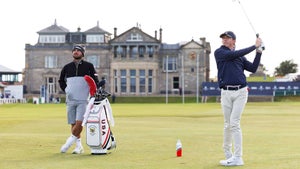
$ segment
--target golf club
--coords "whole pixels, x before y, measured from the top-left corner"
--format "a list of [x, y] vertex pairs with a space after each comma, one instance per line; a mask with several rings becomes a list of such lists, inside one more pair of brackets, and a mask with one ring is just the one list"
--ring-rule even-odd
[[[254, 27], [247, 14], [246, 11], [243, 6], [239, 0], [233, 0], [233, 2], [237, 1], [242, 9], [243, 12], [247, 19], [249, 23], [257, 38], [259, 37], [259, 35], [256, 31]], [[262, 43], [260, 47], [262, 50], [265, 50], [265, 47], [263, 43]]]

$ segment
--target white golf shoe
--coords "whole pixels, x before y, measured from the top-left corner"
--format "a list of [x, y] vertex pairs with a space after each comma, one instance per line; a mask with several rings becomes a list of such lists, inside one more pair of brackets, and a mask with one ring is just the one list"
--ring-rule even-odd
[[65, 144], [61, 147], [61, 153], [63, 153], [67, 152], [67, 151], [72, 145], [75, 141], [76, 141], [77, 137], [72, 135], [73, 136], [71, 136], [67, 139]]
[[243, 159], [241, 157], [237, 157], [233, 156], [232, 157], [226, 160], [221, 160], [220, 163], [221, 165], [226, 166], [239, 166], [244, 165]]
[[79, 154], [84, 153], [84, 150], [82, 146], [78, 146], [80, 147], [76, 147], [73, 151], [72, 154]]

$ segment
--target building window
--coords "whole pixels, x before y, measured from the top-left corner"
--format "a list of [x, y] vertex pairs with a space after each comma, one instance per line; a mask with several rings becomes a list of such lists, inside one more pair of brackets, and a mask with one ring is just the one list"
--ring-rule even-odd
[[94, 65], [95, 68], [100, 68], [100, 64], [99, 57], [95, 55], [89, 55], [91, 56], [86, 56], [86, 60]]
[[118, 81], [117, 70], [114, 70], [113, 77], [114, 75], [114, 93], [117, 93], [118, 91]]
[[45, 68], [57, 68], [57, 56], [45, 56]]
[[152, 93], [152, 92], [153, 88], [152, 90], [153, 86], [153, 70], [148, 70], [148, 93]]
[[137, 48], [136, 46], [130, 46], [130, 52], [129, 50], [130, 54], [130, 58], [136, 58], [138, 49]]
[[114, 58], [117, 58], [118, 52], [118, 46], [114, 46], [113, 52], [114, 54]]
[[128, 41], [142, 41], [142, 36], [140, 34], [136, 33], [131, 33], [127, 40]]
[[40, 35], [39, 38], [39, 43], [65, 43], [65, 35]]
[[143, 46], [141, 46], [138, 48], [139, 52], [139, 57], [144, 57], [145, 49], [145, 47]]
[[135, 93], [136, 91], [136, 70], [132, 70], [134, 69], [130, 70], [130, 91], [131, 93]]
[[0, 82], [16, 82], [20, 81], [18, 80], [19, 76], [19, 74], [3, 74], [1, 75], [0, 73]]
[[114, 46], [114, 57], [117, 58], [119, 54], [120, 56], [121, 54], [121, 58], [126, 58], [126, 54], [127, 50], [126, 52], [127, 47], [125, 46]]
[[90, 43], [104, 43], [104, 35], [87, 35], [86, 39], [87, 37], [87, 42]]
[[145, 90], [146, 85], [145, 78], [145, 70], [139, 70], [139, 89], [140, 93], [145, 93], [146, 89]]
[[168, 72], [176, 72], [177, 70], [177, 58], [175, 57], [164, 57], [163, 62], [163, 69], [166, 73], [166, 69], [168, 69]]
[[121, 91], [122, 93], [126, 93], [126, 87], [127, 83], [126, 78], [126, 70], [125, 69], [121, 69]]
[[153, 46], [148, 46], [148, 53], [149, 57], [153, 57], [154, 51]]
[[118, 54], [122, 55], [121, 56], [121, 58], [126, 58], [127, 53], [126, 52], [126, 46], [119, 46], [118, 49]]

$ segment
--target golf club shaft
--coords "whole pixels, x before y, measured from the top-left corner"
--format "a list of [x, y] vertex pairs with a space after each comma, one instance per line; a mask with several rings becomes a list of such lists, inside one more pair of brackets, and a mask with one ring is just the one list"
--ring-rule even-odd
[[[249, 23], [257, 38], [259, 38], [259, 35], [256, 31], [254, 27], [247, 14], [246, 11], [243, 6], [239, 0], [237, 0], [242, 9], [243, 12], [247, 19]], [[265, 47], [263, 43], [262, 42], [261, 49], [264, 50], [265, 50]]]
[[246, 11], [243, 6], [239, 0], [237, 0], [242, 9], [242, 10], [250, 25], [252, 29], [258, 38], [258, 34], [257, 34], [255, 29], [251, 21], [246, 12]]

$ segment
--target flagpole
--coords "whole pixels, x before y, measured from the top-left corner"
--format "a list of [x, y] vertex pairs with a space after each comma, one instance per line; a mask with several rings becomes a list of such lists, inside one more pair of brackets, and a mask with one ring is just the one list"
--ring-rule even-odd
[[197, 70], [196, 68], [197, 73], [196, 77], [197, 75], [196, 80], [196, 102], [199, 103], [199, 86], [198, 88], [199, 84], [199, 54], [197, 54], [197, 60], [196, 58], [197, 62], [196, 60], [197, 64], [196, 62], [197, 66]]
[[168, 54], [166, 57], [166, 104], [168, 104]]
[[182, 80], [181, 87], [182, 101], [183, 105], [185, 103], [185, 99], [184, 92], [185, 94], [184, 89], [185, 85], [184, 84], [184, 56], [185, 55], [181, 54], [182, 64]]

